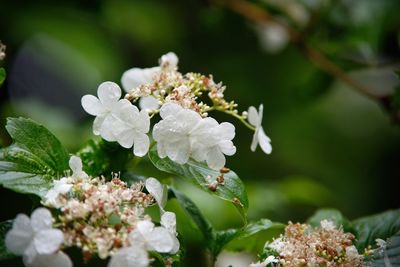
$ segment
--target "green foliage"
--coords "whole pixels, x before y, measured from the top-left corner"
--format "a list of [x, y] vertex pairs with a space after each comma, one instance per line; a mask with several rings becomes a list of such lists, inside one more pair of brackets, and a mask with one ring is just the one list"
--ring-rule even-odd
[[106, 175], [110, 175], [111, 172], [115, 172], [122, 171], [126, 170], [126, 164], [129, 159], [129, 156], [133, 153], [127, 153], [127, 150], [118, 145], [116, 142], [109, 142], [102, 140], [89, 140], [86, 145], [77, 152], [77, 156], [81, 158], [83, 165], [83, 169], [87, 174], [95, 177], [103, 174]]
[[356, 245], [360, 252], [361, 251], [369, 246], [369, 245], [374, 246], [375, 244], [375, 240], [378, 238], [385, 240], [394, 236], [400, 231], [400, 210], [391, 210], [382, 213], [362, 218], [356, 220], [352, 223], [357, 240]]
[[29, 119], [21, 118], [9, 118], [7, 121], [6, 129], [14, 141], [12, 145], [0, 150], [0, 184], [9, 189], [22, 193], [29, 193], [43, 196], [52, 185], [52, 180], [61, 176], [68, 167], [69, 156], [67, 152], [56, 137], [44, 127]]
[[224, 184], [219, 184], [215, 189], [215, 191], [209, 188], [210, 182], [215, 180], [220, 175], [220, 172], [210, 169], [207, 165], [191, 160], [187, 163], [182, 165], [174, 162], [167, 158], [161, 159], [158, 155], [156, 148], [154, 146], [149, 152], [149, 157], [152, 162], [158, 169], [181, 177], [190, 181], [203, 190], [222, 199], [233, 203], [245, 220], [246, 220], [246, 211], [248, 207], [248, 201], [247, 194], [245, 190], [243, 182], [240, 179], [235, 173], [231, 171], [225, 174], [224, 175]]
[[6, 72], [4, 68], [0, 68], [0, 86], [2, 85], [6, 77]]
[[14, 255], [8, 252], [5, 245], [5, 236], [7, 232], [11, 229], [12, 225], [12, 221], [5, 221], [0, 223], [0, 261], [12, 258], [14, 257]]

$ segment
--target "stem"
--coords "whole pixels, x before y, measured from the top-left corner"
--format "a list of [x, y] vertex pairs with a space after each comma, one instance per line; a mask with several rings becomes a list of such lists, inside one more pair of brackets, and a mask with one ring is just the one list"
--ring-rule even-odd
[[382, 97], [376, 94], [372, 93], [372, 90], [355, 80], [346, 73], [338, 66], [325, 56], [323, 53], [307, 44], [302, 36], [295, 30], [288, 25], [276, 19], [266, 10], [250, 2], [242, 0], [215, 0], [216, 3], [224, 6], [252, 21], [256, 23], [265, 23], [272, 22], [285, 28], [289, 35], [291, 42], [312, 62], [319, 68], [339, 80], [343, 82], [352, 88], [375, 100], [380, 100]]
[[243, 116], [238, 115], [238, 113], [233, 111], [234, 110], [226, 110], [222, 108], [217, 106], [215, 109], [216, 110], [223, 112], [236, 118], [242, 122], [246, 127], [253, 131], [255, 131], [255, 127], [254, 127], [247, 122], [243, 117]]

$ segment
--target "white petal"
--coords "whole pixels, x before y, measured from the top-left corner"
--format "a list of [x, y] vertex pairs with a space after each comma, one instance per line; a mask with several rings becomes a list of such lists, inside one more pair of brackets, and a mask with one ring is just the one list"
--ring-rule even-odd
[[99, 99], [92, 95], [84, 95], [81, 100], [81, 104], [85, 111], [91, 115], [96, 116], [100, 116], [104, 114], [106, 112]]
[[223, 166], [224, 168], [225, 162], [226, 162], [225, 157], [222, 152], [219, 149], [215, 148], [214, 148], [210, 150], [211, 151], [207, 154], [207, 158], [206, 160], [209, 167], [215, 170], [220, 170]]
[[220, 124], [218, 128], [219, 128], [220, 136], [221, 138], [227, 140], [231, 140], [234, 138], [235, 134], [235, 127], [233, 124], [226, 122], [224, 122]]
[[161, 143], [157, 143], [157, 149], [158, 155], [160, 158], [164, 158], [167, 157], [165, 146]]
[[263, 104], [260, 104], [258, 114], [258, 123], [257, 125], [261, 126], [262, 122], [263, 114]]
[[165, 253], [167, 253], [171, 251], [174, 247], [174, 241], [172, 238], [171, 234], [165, 228], [161, 227], [155, 227], [151, 233], [150, 233], [146, 236], [146, 240], [149, 246], [150, 250], [154, 250], [158, 252]]
[[272, 151], [272, 147], [270, 143], [271, 139], [267, 136], [262, 128], [261, 127], [258, 133], [258, 139], [261, 149], [265, 152], [263, 153], [270, 154]]
[[182, 140], [168, 145], [166, 152], [169, 158], [174, 161], [180, 164], [186, 164], [189, 158], [190, 146], [189, 141], [188, 139], [184, 139]]
[[103, 139], [110, 142], [115, 141], [116, 141], [116, 139], [113, 133], [113, 124], [115, 120], [115, 117], [111, 115], [107, 115], [109, 116], [106, 116], [101, 126], [100, 130], [100, 134]]
[[24, 214], [18, 214], [13, 223], [12, 229], [7, 232], [5, 239], [5, 244], [8, 250], [13, 253], [17, 255], [22, 255], [26, 249], [29, 245], [33, 237], [33, 230], [31, 226], [29, 217]]
[[82, 166], [83, 168], [82, 162], [80, 158], [76, 156], [71, 156], [69, 162], [69, 166], [73, 173], [77, 173], [82, 171]]
[[161, 56], [160, 60], [160, 64], [161, 66], [167, 64], [171, 68], [175, 68], [177, 65], [179, 60], [177, 56], [174, 52], [170, 52], [166, 54], [162, 56]]
[[132, 247], [128, 247], [120, 249], [113, 255], [109, 263], [108, 262], [108, 267], [148, 267], [150, 263], [147, 252], [145, 249], [139, 246], [130, 246]]
[[131, 129], [127, 127], [126, 123], [118, 119], [113, 122], [112, 131], [114, 132], [112, 132], [116, 140], [122, 147], [126, 148], [130, 148], [133, 146], [134, 140], [134, 136]]
[[156, 179], [152, 177], [146, 179], [145, 186], [147, 190], [154, 198], [157, 202], [159, 206], [163, 208], [164, 207], [166, 203], [166, 199], [167, 193], [165, 186], [164, 186]]
[[42, 230], [50, 229], [52, 228], [53, 220], [52, 216], [49, 210], [45, 208], [37, 208], [31, 215], [31, 224], [32, 228], [36, 233]]
[[139, 130], [144, 133], [148, 133], [150, 129], [150, 119], [148, 113], [146, 111], [142, 110], [140, 113], [139, 117], [140, 119], [140, 126]]
[[168, 230], [171, 234], [176, 235], [176, 217], [175, 213], [171, 212], [165, 212], [161, 217], [161, 225]]
[[220, 149], [223, 154], [230, 156], [234, 155], [236, 152], [236, 147], [234, 146], [232, 141], [229, 141], [225, 140], [220, 142], [219, 141], [219, 145], [218, 143]]
[[255, 107], [251, 106], [250, 106], [248, 110], [248, 119], [249, 123], [253, 125], [253, 126], [257, 126], [258, 124], [259, 119], [259, 115]]
[[96, 117], [93, 123], [93, 128], [92, 128], [94, 135], [100, 135], [100, 131], [105, 118], [107, 117], [103, 116], [99, 116], [97, 117]]
[[25, 251], [24, 251], [23, 255], [23, 259], [24, 265], [29, 267], [33, 263], [35, 259], [38, 255], [37, 251], [36, 250], [35, 246], [32, 241]]
[[127, 92], [141, 85], [152, 83], [156, 75], [160, 72], [160, 68], [158, 67], [155, 67], [151, 68], [147, 68], [143, 69], [139, 68], [133, 68], [128, 70], [123, 73], [121, 80], [122, 86]]
[[157, 110], [158, 109], [160, 105], [158, 101], [155, 97], [151, 96], [144, 96], [146, 97], [141, 97], [139, 101], [139, 106], [141, 110], [149, 111], [153, 110]]
[[144, 157], [142, 156], [146, 155], [149, 149], [150, 143], [149, 137], [145, 134], [138, 133], [134, 135], [134, 149], [133, 147], [134, 155], [135, 155], [139, 157]]
[[258, 138], [259, 128], [257, 128], [253, 136], [252, 142], [251, 145], [251, 150], [253, 153], [256, 149], [258, 144]]
[[35, 248], [39, 255], [40, 254], [51, 254], [57, 251], [60, 247], [64, 240], [64, 237], [62, 231], [58, 229], [49, 229], [47, 230], [43, 230], [37, 233], [34, 238], [34, 244]]
[[36, 255], [31, 262], [27, 264], [26, 259], [24, 259], [24, 262], [26, 266], [33, 267], [73, 267], [72, 262], [68, 256], [64, 253], [60, 251], [58, 252], [53, 254], [45, 255]]
[[180, 247], [180, 245], [179, 240], [175, 237], [177, 236], [172, 236], [173, 242], [173, 246], [171, 250], [170, 249], [169, 253], [173, 254], [177, 253]]
[[175, 103], [165, 103], [165, 104], [161, 106], [160, 113], [161, 118], [165, 119], [168, 116], [176, 116], [177, 113], [183, 110], [183, 108], [179, 105]]
[[116, 83], [108, 81], [99, 85], [97, 93], [100, 100], [102, 104], [106, 107], [108, 107], [119, 100], [121, 96], [121, 89]]

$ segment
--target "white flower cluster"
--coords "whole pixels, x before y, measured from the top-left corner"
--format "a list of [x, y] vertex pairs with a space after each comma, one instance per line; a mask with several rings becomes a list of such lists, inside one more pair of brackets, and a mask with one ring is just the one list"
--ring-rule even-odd
[[[90, 114], [96, 117], [93, 124], [93, 132], [108, 141], [115, 141], [125, 148], [133, 147], [134, 155], [143, 156], [148, 152], [149, 146], [150, 117], [160, 112], [161, 120], [153, 126], [152, 137], [157, 143], [157, 151], [161, 158], [167, 157], [180, 164], [184, 164], [191, 158], [200, 162], [206, 162], [210, 168], [217, 170], [223, 168], [226, 162], [225, 155], [230, 156], [236, 153], [236, 148], [232, 141], [235, 135], [235, 128], [232, 124], [225, 122], [220, 124], [214, 119], [208, 116], [208, 112], [214, 110], [222, 111], [239, 119], [255, 132], [250, 150], [255, 151], [258, 144], [265, 153], [271, 153], [270, 139], [266, 135], [261, 125], [262, 119], [263, 106], [260, 105], [259, 111], [252, 107], [241, 115], [236, 111], [237, 104], [232, 101], [228, 103], [224, 98], [225, 85], [215, 83], [212, 77], [194, 73], [188, 73], [184, 75], [177, 71], [178, 57], [172, 52], [160, 57], [159, 66], [145, 69], [135, 68], [129, 70], [124, 73], [121, 80], [123, 88], [129, 93], [121, 100], [121, 88], [113, 82], [103, 82], [98, 89], [98, 98], [91, 95], [85, 95], [82, 99], [82, 106]], [[200, 100], [203, 93], [207, 94], [213, 105], [209, 106]], [[141, 111], [129, 101], [139, 100]]]
[[273, 266], [296, 267], [297, 266], [357, 266], [361, 267], [366, 266], [363, 260], [363, 255], [359, 254], [356, 248], [353, 244], [354, 236], [350, 233], [345, 233], [342, 228], [337, 228], [334, 222], [329, 220], [321, 220], [320, 227], [314, 228], [309, 225], [296, 223], [296, 224], [289, 223], [285, 229], [285, 233], [271, 242], [266, 242], [265, 249], [269, 254], [273, 251], [272, 255], [267, 256], [264, 261], [251, 264], [249, 267], [265, 267], [269, 264], [273, 264]]
[[[40, 267], [54, 266], [69, 267], [73, 265], [68, 256], [62, 252], [63, 248], [75, 246], [81, 249], [86, 262], [94, 255], [102, 259], [111, 258], [108, 267], [148, 267], [150, 262], [148, 251], [173, 254], [177, 253], [180, 245], [177, 238], [175, 214], [164, 210], [167, 195], [166, 187], [162, 185], [154, 178], [147, 178], [145, 185], [149, 194], [143, 193], [144, 183], [134, 183], [129, 187], [117, 177], [108, 182], [103, 178], [90, 178], [82, 169], [82, 163], [80, 158], [74, 156], [69, 160], [73, 175], [54, 181], [54, 187], [49, 190], [42, 201], [43, 205], [50, 209], [57, 209], [57, 216], [53, 216], [47, 208], [39, 208], [34, 211], [30, 219], [25, 215], [21, 214], [14, 220], [12, 229], [6, 234], [6, 245], [9, 251], [23, 256], [25, 266]], [[145, 214], [145, 208], [156, 202], [160, 205], [161, 213], [160, 226], [155, 226], [149, 215]]]

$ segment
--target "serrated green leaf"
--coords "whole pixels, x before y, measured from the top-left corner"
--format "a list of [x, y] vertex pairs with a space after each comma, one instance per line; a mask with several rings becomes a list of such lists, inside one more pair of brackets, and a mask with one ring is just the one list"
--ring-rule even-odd
[[103, 140], [89, 140], [85, 145], [85, 146], [78, 151], [77, 154], [81, 159], [84, 167], [83, 168], [86, 173], [91, 176], [108, 175], [112, 172], [121, 172], [125, 170], [125, 166], [129, 158], [129, 156], [133, 152], [130, 150], [124, 149], [115, 142], [107, 142]]
[[352, 223], [356, 237], [356, 245], [359, 251], [363, 251], [368, 245], [375, 246], [375, 240], [378, 238], [385, 240], [394, 236], [400, 231], [400, 210], [391, 210], [382, 213], [362, 218], [356, 220]]
[[214, 181], [220, 174], [219, 172], [211, 169], [203, 163], [197, 162], [193, 160], [189, 160], [186, 164], [178, 164], [167, 158], [161, 159], [158, 155], [156, 147], [153, 147], [148, 154], [151, 161], [158, 169], [181, 177], [190, 181], [203, 190], [222, 199], [233, 203], [245, 220], [246, 220], [246, 211], [248, 207], [248, 197], [243, 183], [237, 175], [232, 170], [224, 175], [224, 184], [218, 185], [215, 191], [209, 189], [209, 185], [210, 181]]
[[0, 86], [2, 85], [6, 77], [6, 72], [4, 68], [0, 68]]
[[[213, 250], [214, 255], [218, 255], [221, 250], [231, 242], [249, 238], [254, 236], [262, 231], [273, 229], [284, 229], [286, 225], [281, 223], [272, 222], [271, 220], [267, 219], [261, 219], [255, 222], [251, 222], [244, 227], [245, 228], [222, 230], [224, 231], [218, 231], [214, 234], [216, 235]], [[266, 240], [263, 240], [264, 244]]]
[[344, 217], [340, 211], [333, 209], [321, 209], [317, 211], [307, 220], [307, 223], [314, 227], [318, 227], [320, 226], [320, 222], [325, 219], [328, 220], [333, 221], [336, 225], [336, 227], [343, 227], [345, 231], [349, 231], [351, 228], [349, 221]]
[[175, 197], [185, 212], [193, 221], [197, 226], [202, 233], [204, 238], [206, 241], [210, 241], [214, 240], [214, 230], [212, 226], [197, 207], [192, 200], [191, 200], [186, 196], [175, 189], [171, 189]]
[[29, 119], [21, 118], [8, 118], [6, 128], [14, 142], [11, 146], [0, 149], [0, 184], [9, 189], [22, 193], [30, 193], [42, 197], [52, 185], [52, 180], [61, 176], [68, 168], [69, 155], [58, 139], [44, 127]]
[[9, 252], [8, 251], [5, 245], [5, 236], [8, 231], [12, 228], [12, 220], [8, 220], [10, 221], [5, 221], [0, 223], [0, 261], [8, 259], [15, 257], [15, 255]]
[[373, 267], [381, 267], [396, 266], [400, 266], [400, 232], [397, 232], [396, 234], [387, 240], [386, 247], [384, 250], [377, 250], [369, 261]]

